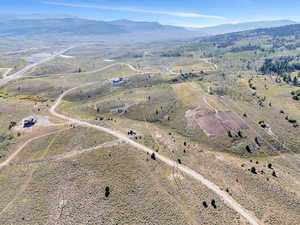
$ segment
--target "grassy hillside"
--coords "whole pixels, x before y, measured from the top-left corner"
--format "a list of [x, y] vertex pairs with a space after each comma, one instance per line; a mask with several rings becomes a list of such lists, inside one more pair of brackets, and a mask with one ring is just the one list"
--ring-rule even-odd
[[[288, 27], [250, 31], [200, 39], [123, 45], [89, 44], [78, 46], [66, 53], [29, 71], [21, 78], [12, 81], [0, 88], [0, 163], [10, 161], [6, 164], [0, 164], [0, 224], [138, 224], [194, 225], [203, 224], [247, 224], [246, 219], [225, 204], [222, 198], [200, 182], [182, 172], [179, 165], [188, 167], [213, 183], [266, 225], [298, 225], [300, 198], [299, 154], [300, 110], [298, 75], [300, 61], [297, 34], [300, 26], [294, 25]], [[49, 54], [55, 47], [51, 45], [43, 49], [38, 48], [20, 52], [2, 54], [1, 68], [22, 68], [34, 58]], [[102, 130], [80, 125], [77, 120], [81, 120], [121, 134], [135, 142], [154, 150], [154, 155], [143, 151]], [[48, 111], [60, 95], [71, 88], [80, 86], [93, 81], [89, 86], [74, 89], [64, 96], [56, 111], [74, 120], [63, 120]], [[31, 117], [37, 118], [38, 122], [30, 128], [24, 127], [22, 121]], [[175, 161], [174, 166], [169, 166], [157, 158], [156, 153]], [[121, 26], [125, 21], [115, 21], [116, 26]], [[137, 25], [129, 24], [129, 29]]]

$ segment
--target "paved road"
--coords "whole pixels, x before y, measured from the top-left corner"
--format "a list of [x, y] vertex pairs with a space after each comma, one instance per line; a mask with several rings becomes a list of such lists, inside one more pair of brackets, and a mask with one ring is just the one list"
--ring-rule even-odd
[[120, 62], [116, 62], [118, 63], [111, 64], [103, 67], [99, 69], [94, 70], [80, 73], [82, 74], [87, 73], [91, 73], [100, 72], [111, 67], [113, 67], [117, 65], [120, 65], [127, 66], [132, 70], [136, 72], [141, 72], [138, 70], [130, 64]]
[[154, 153], [157, 159], [161, 160], [163, 162], [172, 167], [177, 167], [181, 171], [187, 175], [199, 181], [219, 196], [224, 202], [228, 206], [245, 218], [250, 224], [255, 225], [261, 225], [263, 224], [255, 215], [244, 208], [227, 193], [223, 191], [216, 185], [205, 178], [200, 174], [189, 168], [181, 164], [180, 165], [176, 162], [168, 158], [141, 144], [134, 141], [125, 135], [115, 130], [109, 128], [103, 127], [69, 117], [59, 113], [56, 110], [65, 96], [75, 90], [95, 84], [97, 82], [87, 83], [70, 89], [61, 94], [54, 105], [50, 108], [50, 113], [55, 116], [68, 121], [71, 123], [77, 124], [81, 126], [93, 128], [112, 135], [118, 138], [128, 144], [138, 149], [151, 154]]
[[75, 47], [70, 47], [65, 49], [64, 49], [60, 51], [54, 53], [50, 56], [46, 58], [32, 64], [28, 65], [22, 69], [13, 74], [12, 74], [1, 79], [0, 80], [0, 87], [1, 87], [7, 83], [12, 80], [17, 79], [23, 76], [24, 76], [24, 74], [36, 66], [37, 66], [46, 62], [53, 59], [58, 56], [61, 55]]
[[131, 65], [126, 63], [116, 62], [118, 63], [111, 64], [103, 67], [99, 69], [92, 70], [79, 73], [68, 73], [54, 74], [46, 75], [30, 76], [24, 76], [27, 78], [37, 78], [48, 77], [63, 76], [67, 76], [73, 74], [73, 75], [75, 74], [79, 75], [77, 74], [83, 75], [87, 74], [100, 72], [106, 69], [113, 67], [117, 65], [123, 65], [127, 66], [134, 71], [138, 73], [144, 73], [139, 70], [138, 70]]
[[13, 68], [1, 68], [5, 70], [7, 70], [3, 73], [2, 78], [4, 78], [9, 74], [12, 69]]

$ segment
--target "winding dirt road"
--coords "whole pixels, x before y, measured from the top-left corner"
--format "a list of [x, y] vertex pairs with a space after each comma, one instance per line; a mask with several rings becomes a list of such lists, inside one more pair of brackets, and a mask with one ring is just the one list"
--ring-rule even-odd
[[4, 162], [0, 163], [0, 170], [9, 165], [12, 160], [29, 144], [34, 141], [41, 138], [49, 136], [58, 132], [59, 131], [56, 131], [48, 133], [38, 136], [37, 136], [28, 140], [22, 145], [6, 159]]
[[[219, 196], [224, 202], [227, 206], [231, 208], [245, 218], [250, 224], [255, 225], [263, 225], [263, 223], [251, 212], [247, 210], [242, 206], [227, 193], [223, 191], [216, 185], [205, 178], [200, 174], [195, 171], [164, 156], [156, 152], [152, 149], [134, 141], [128, 137], [124, 134], [112, 129], [96, 125], [83, 121], [66, 116], [55, 111], [62, 101], [65, 96], [75, 90], [86, 87], [96, 84], [96, 82], [91, 82], [70, 89], [61, 94], [55, 103], [50, 109], [50, 113], [55, 116], [59, 118], [63, 119], [71, 123], [79, 125], [85, 127], [89, 127], [112, 135], [116, 137], [121, 141], [126, 143], [131, 146], [142, 151], [147, 152], [151, 154], [154, 153], [158, 159], [170, 166], [176, 168], [182, 172], [200, 182]], [[16, 79], [21, 77], [29, 70], [35, 66], [45, 62], [71, 49], [69, 48], [57, 53], [46, 59], [34, 64], [28, 66], [16, 73], [10, 76], [0, 80], [0, 87], [5, 84], [11, 80]], [[19, 148], [4, 162], [0, 164], [0, 169], [8, 165], [24, 147], [33, 141], [39, 138], [47, 136], [55, 132], [51, 132], [31, 139], [27, 141]], [[101, 71], [110, 67], [117, 64], [112, 64], [114, 65], [109, 65], [97, 71]], [[95, 149], [98, 147], [94, 147], [83, 151], [90, 151]], [[75, 152], [72, 152], [71, 155], [65, 156], [66, 157], [74, 156]], [[136, 70], [133, 66], [128, 66], [132, 69]]]
[[227, 206], [231, 208], [245, 218], [250, 224], [255, 225], [262, 225], [263, 223], [251, 212], [247, 210], [242, 206], [228, 194], [220, 189], [219, 187], [205, 178], [200, 174], [189, 168], [181, 164], [180, 165], [176, 162], [168, 158], [141, 144], [136, 142], [129, 138], [124, 134], [112, 129], [96, 125], [83, 121], [66, 116], [57, 112], [56, 110], [65, 96], [73, 91], [77, 89], [83, 88], [94, 84], [97, 82], [87, 83], [70, 89], [61, 94], [54, 105], [50, 108], [50, 113], [55, 116], [81, 126], [93, 128], [103, 132], [105, 132], [114, 136], [131, 146], [142, 151], [147, 152], [151, 154], [154, 153], [158, 159], [170, 166], [175, 167], [182, 172], [200, 182], [219, 196], [224, 202]]

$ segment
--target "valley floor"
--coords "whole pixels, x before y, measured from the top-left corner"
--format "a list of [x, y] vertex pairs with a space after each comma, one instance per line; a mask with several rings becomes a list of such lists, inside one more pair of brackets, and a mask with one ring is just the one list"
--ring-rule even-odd
[[[60, 73], [61, 67], [76, 68], [78, 59], [74, 56], [63, 58], [61, 64], [54, 59], [35, 66], [34, 70], [25, 70], [9, 82], [5, 82], [0, 90], [0, 132], [1, 136], [0, 155], [0, 224], [165, 224], [187, 224], [191, 225], [202, 224], [292, 224], [296, 225], [300, 219], [300, 160], [298, 148], [300, 144], [298, 139], [299, 128], [292, 127], [280, 114], [282, 105], [275, 100], [279, 95], [283, 102], [290, 102], [284, 110], [291, 117], [298, 119], [300, 115], [299, 105], [285, 95], [287, 87], [268, 82], [269, 88], [265, 90], [262, 78], [256, 77], [257, 94], [267, 96], [267, 100], [273, 102], [272, 106], [261, 108], [255, 101], [247, 85], [247, 76], [234, 81], [230, 79], [220, 82], [209, 77], [218, 67], [207, 60], [201, 61], [200, 70], [209, 71], [205, 74], [196, 71], [194, 75], [184, 75], [177, 70], [199, 69], [196, 61], [188, 65], [183, 57], [178, 67], [171, 65], [166, 75], [162, 66], [155, 60], [128, 60], [99, 63], [100, 67], [85, 71]], [[231, 85], [236, 99], [227, 93], [221, 96], [213, 93], [219, 91], [222, 85]], [[23, 129], [24, 120], [33, 117], [45, 121]], [[260, 127], [259, 120], [269, 125], [269, 130]], [[60, 54], [72, 55], [75, 50], [68, 49]], [[40, 75], [42, 70], [55, 72]], [[283, 135], [279, 128], [287, 130], [287, 134]], [[270, 113], [276, 115], [275, 119], [270, 118]]]

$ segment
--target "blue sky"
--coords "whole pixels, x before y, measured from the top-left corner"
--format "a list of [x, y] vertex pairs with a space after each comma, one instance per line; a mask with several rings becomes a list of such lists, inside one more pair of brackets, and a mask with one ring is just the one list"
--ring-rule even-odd
[[105, 20], [127, 19], [139, 21], [156, 21], [165, 24], [184, 26], [193, 26], [197, 27], [227, 23], [263, 20], [288, 19], [300, 21], [300, 0], [204, 0], [1, 0], [0, 13], [27, 14], [35, 13], [48, 14], [65, 14], [92, 19]]

